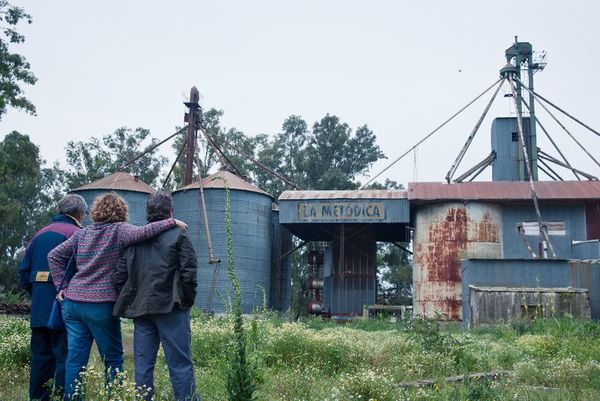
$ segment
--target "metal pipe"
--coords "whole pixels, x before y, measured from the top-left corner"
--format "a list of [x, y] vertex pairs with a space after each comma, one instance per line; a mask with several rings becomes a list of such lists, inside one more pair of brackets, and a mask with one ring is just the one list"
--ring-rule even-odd
[[[554, 141], [553, 139], [539, 120], [536, 115], [535, 120], [554, 147], [563, 159], [563, 161], [567, 164], [574, 174], [577, 179], [581, 181], [581, 179], [578, 174], [574, 171], [573, 171], [571, 166], [566, 157], [561, 151], [560, 149]], [[527, 102], [523, 101], [523, 103], [529, 111], [529, 106]]]
[[445, 177], [446, 180], [449, 184], [452, 178], [469, 147], [483, 121], [495, 99], [498, 93], [504, 82], [504, 78], [502, 78], [492, 97], [486, 106], [482, 114], [468, 137], [466, 142], [450, 169], [447, 173]]
[[539, 166], [539, 169], [547, 175], [553, 180], [555, 181], [559, 180], [563, 180], [559, 177], [558, 178], [554, 175], [553, 175], [543, 167], [541, 166], [544, 165], [549, 168], [540, 158], [540, 163], [543, 164]]
[[182, 146], [179, 152], [167, 175], [163, 181], [161, 188], [164, 188], [175, 168], [178, 162], [186, 148], [187, 137], [186, 137]]
[[186, 126], [176, 132], [165, 139], [154, 145], [148, 148], [140, 154], [131, 159], [121, 166], [120, 165], [119, 170], [123, 170], [124, 169], [147, 154], [174, 137], [184, 132], [188, 127]]
[[[554, 120], [577, 144], [600, 168], [600, 164], [587, 150], [569, 131], [554, 115], [541, 101], [540, 104], [544, 109]], [[539, 98], [539, 95], [535, 95], [538, 96]]]
[[488, 166], [495, 160], [495, 152], [491, 152], [486, 158], [464, 173], [456, 179], [455, 178], [454, 182], [461, 182], [472, 174], [476, 171], [480, 170], [479, 173], [482, 171], [481, 168], [485, 169]]
[[600, 136], [600, 132], [597, 131], [590, 127], [561, 108], [548, 100], [539, 94], [532, 90], [531, 92], [538, 98], [542, 100], [550, 105], [565, 115], [581, 125], [597, 135]]
[[548, 169], [548, 171], [541, 167], [539, 168], [551, 178], [556, 181], [558, 180], [563, 181], [562, 177], [557, 173], [545, 162], [543, 158], [539, 157], [539, 161], [544, 167]]
[[399, 161], [431, 136], [466, 109], [484, 95], [503, 79], [501, 77], [485, 90], [445, 121], [404, 153], [396, 159], [385, 168], [373, 177], [358, 189], [363, 189], [369, 184]]
[[598, 178], [590, 174], [586, 173], [582, 171], [569, 166], [563, 163], [557, 159], [544, 152], [540, 150], [540, 158], [550, 161], [562, 167], [570, 169], [578, 173], [588, 179], [593, 181], [598, 180]]
[[[546, 229], [542, 222], [541, 214], [539, 206], [537, 194], [535, 190], [534, 182], [533, 178], [531, 174], [531, 167], [527, 155], [522, 124], [522, 117], [520, 113], [517, 116], [517, 123], [518, 133], [521, 139], [522, 146], [525, 157], [525, 163], [529, 177], [529, 180], [532, 197], [536, 214], [538, 221], [540, 231], [542, 236], [546, 241], [552, 253], [554, 258], [556, 258], [556, 254], [553, 246], [550, 240]], [[516, 97], [515, 89], [512, 78], [509, 74], [508, 78], [515, 103], [517, 102]]]

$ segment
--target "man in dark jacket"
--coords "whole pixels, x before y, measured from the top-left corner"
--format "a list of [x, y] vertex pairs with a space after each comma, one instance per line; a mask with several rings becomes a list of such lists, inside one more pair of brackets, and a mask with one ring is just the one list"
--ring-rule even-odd
[[53, 378], [56, 391], [60, 394], [64, 388], [65, 370], [65, 359], [67, 352], [67, 337], [64, 330], [53, 330], [47, 327], [48, 318], [57, 293], [49, 272], [47, 256], [52, 249], [70, 237], [73, 233], [81, 228], [81, 221], [87, 209], [87, 203], [80, 195], [67, 195], [58, 202], [57, 207], [58, 214], [54, 216], [51, 223], [37, 232], [28, 245], [23, 258], [19, 266], [19, 280], [21, 287], [28, 291], [31, 297], [31, 309], [30, 324], [32, 332], [31, 337], [31, 363], [29, 393], [30, 399], [41, 400], [49, 400], [52, 389], [48, 382]]
[[[134, 362], [136, 387], [150, 389], [146, 399], [151, 400], [154, 391], [153, 374], [159, 343], [162, 343], [173, 388], [175, 400], [195, 401], [200, 399], [196, 394], [194, 373], [191, 355], [191, 336], [189, 310], [192, 306], [196, 295], [197, 279], [197, 260], [194, 248], [185, 230], [175, 227], [148, 241], [131, 246], [124, 251], [116, 271], [113, 276], [113, 283], [118, 295], [113, 311], [113, 315], [134, 319]], [[164, 191], [158, 191], [149, 195], [146, 206], [148, 223], [172, 217], [172, 196]]]

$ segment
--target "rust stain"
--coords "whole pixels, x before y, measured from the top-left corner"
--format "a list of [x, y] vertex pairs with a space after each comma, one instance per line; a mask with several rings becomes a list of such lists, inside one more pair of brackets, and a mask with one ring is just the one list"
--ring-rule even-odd
[[426, 293], [432, 291], [431, 288], [421, 295], [422, 311], [431, 310], [441, 311], [449, 320], [460, 319], [462, 314], [461, 285], [461, 276], [460, 261], [462, 256], [468, 249], [468, 244], [480, 242], [495, 243], [499, 242], [499, 226], [488, 210], [478, 219], [472, 219], [468, 214], [466, 207], [452, 207], [443, 210], [443, 215], [434, 217], [431, 223], [423, 226], [426, 230], [427, 243], [416, 243], [415, 261], [421, 269], [422, 275], [421, 283], [446, 282], [454, 289], [449, 294], [432, 294], [434, 299], [426, 300]]

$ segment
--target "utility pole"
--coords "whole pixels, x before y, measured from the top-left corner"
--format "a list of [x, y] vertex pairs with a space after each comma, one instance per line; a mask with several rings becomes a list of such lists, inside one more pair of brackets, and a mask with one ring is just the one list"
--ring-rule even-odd
[[199, 128], [201, 120], [200, 114], [201, 110], [199, 104], [199, 94], [198, 90], [195, 86], [190, 89], [190, 97], [189, 102], [184, 102], [185, 106], [188, 107], [188, 112], [185, 113], [184, 122], [188, 124], [186, 146], [185, 171], [183, 183], [184, 186], [191, 184], [193, 179], [194, 163], [193, 163], [195, 155], [197, 142], [197, 132]]

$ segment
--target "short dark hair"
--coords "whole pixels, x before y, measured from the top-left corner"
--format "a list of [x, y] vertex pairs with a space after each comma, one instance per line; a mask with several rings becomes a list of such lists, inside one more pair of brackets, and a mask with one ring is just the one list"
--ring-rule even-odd
[[146, 208], [147, 218], [148, 222], [152, 222], [166, 219], [172, 217], [172, 207], [173, 203], [171, 194], [162, 190], [158, 190], [150, 194], [147, 199]]
[[69, 194], [64, 197], [58, 202], [56, 207], [59, 214], [64, 214], [74, 216], [80, 215], [84, 215], [87, 210], [88, 206], [84, 198], [79, 195], [75, 194]]

